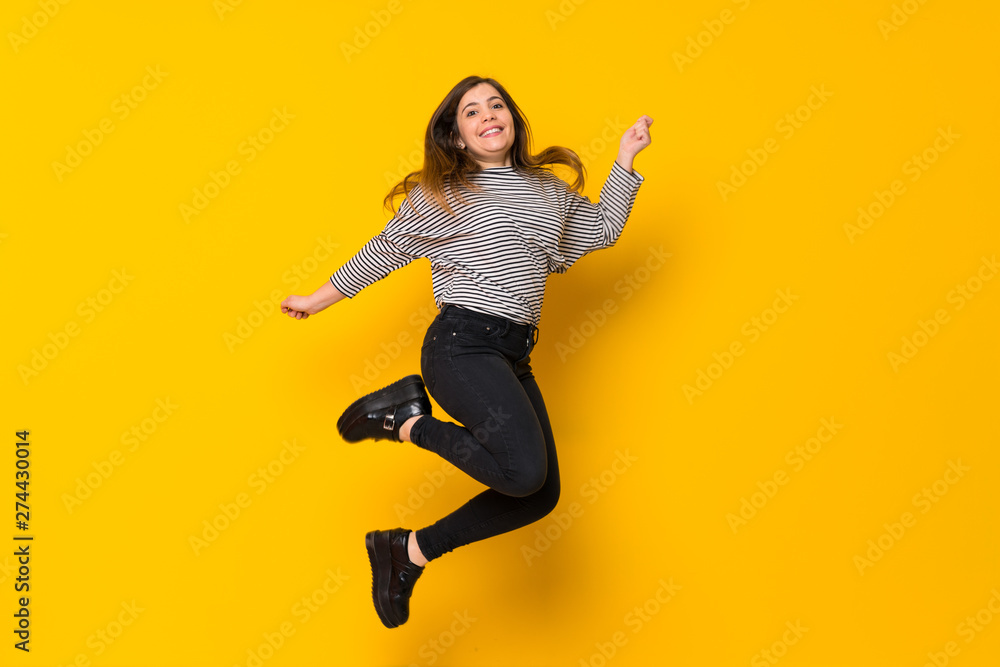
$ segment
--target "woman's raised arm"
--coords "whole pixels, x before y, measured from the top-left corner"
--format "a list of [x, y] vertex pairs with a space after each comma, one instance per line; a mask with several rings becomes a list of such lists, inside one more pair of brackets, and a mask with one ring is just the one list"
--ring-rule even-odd
[[297, 295], [290, 295], [281, 302], [281, 312], [286, 314], [295, 319], [304, 319], [323, 310], [333, 304], [347, 297], [332, 285], [332, 281], [328, 280], [312, 294], [307, 296]]

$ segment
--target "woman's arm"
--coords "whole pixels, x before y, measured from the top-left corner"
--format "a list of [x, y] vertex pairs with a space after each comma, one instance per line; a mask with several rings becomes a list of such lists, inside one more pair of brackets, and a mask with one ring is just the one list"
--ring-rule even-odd
[[640, 185], [645, 177], [632, 169], [635, 155], [651, 143], [649, 128], [653, 119], [643, 114], [624, 134], [621, 140], [619, 152], [600, 194], [599, 201], [593, 204], [587, 197], [567, 189], [561, 193], [560, 205], [563, 222], [563, 234], [559, 241], [555, 262], [550, 267], [550, 272], [563, 273], [584, 255], [596, 250], [614, 245], [624, 228]]
[[653, 123], [653, 119], [647, 115], [642, 115], [635, 124], [626, 130], [620, 142], [620, 148], [616, 162], [628, 172], [632, 172], [632, 165], [635, 155], [651, 144], [649, 126]]
[[345, 298], [353, 298], [365, 287], [385, 277], [395, 270], [403, 267], [419, 257], [419, 253], [402, 250], [390, 237], [389, 232], [401, 222], [409, 219], [409, 202], [405, 199], [399, 211], [387, 224], [383, 231], [371, 239], [349, 260], [344, 264], [320, 287], [311, 296], [291, 295], [281, 302], [282, 312], [296, 319], [304, 319], [311, 314], [315, 314]]
[[291, 295], [281, 302], [281, 311], [296, 319], [305, 319], [311, 314], [315, 314], [347, 297], [336, 288], [331, 281], [328, 280], [312, 294], [307, 296], [297, 295]]
[[622, 151], [620, 151], [616, 159], [616, 161], [622, 168], [632, 174], [632, 169], [633, 165], [634, 155], [627, 154]]

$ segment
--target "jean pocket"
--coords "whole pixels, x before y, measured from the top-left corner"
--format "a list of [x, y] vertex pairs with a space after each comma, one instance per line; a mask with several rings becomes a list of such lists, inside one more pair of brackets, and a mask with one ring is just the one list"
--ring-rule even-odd
[[453, 323], [450, 327], [445, 328], [447, 332], [451, 334], [452, 339], [457, 342], [468, 342], [472, 343], [481, 342], [490, 342], [501, 338], [503, 325], [479, 320], [466, 320]]
[[435, 381], [435, 356], [438, 349], [438, 342], [436, 339], [437, 334], [429, 332], [421, 349], [420, 362], [421, 375], [427, 391], [433, 394], [433, 389]]
[[422, 350], [427, 348], [435, 343], [437, 338], [440, 334], [440, 328], [436, 323], [432, 323], [428, 328], [423, 339], [421, 347]]

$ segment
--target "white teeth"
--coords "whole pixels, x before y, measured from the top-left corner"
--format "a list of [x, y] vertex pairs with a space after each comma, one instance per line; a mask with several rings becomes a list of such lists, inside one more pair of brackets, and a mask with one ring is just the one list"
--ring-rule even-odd
[[488, 131], [481, 135], [482, 136], [489, 136], [498, 133], [503, 130], [500, 128], [496, 128], [498, 129], [493, 129]]

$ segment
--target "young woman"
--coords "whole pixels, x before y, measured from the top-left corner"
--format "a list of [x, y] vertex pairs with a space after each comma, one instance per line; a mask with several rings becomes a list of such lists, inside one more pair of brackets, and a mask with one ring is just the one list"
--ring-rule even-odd
[[[541, 519], [557, 505], [560, 487], [554, 439], [542, 395], [531, 370], [529, 356], [536, 342], [546, 281], [549, 273], [563, 273], [584, 254], [613, 245], [622, 231], [644, 177], [632, 170], [634, 156], [650, 144], [651, 117], [643, 115], [622, 135], [619, 151], [596, 205], [581, 194], [585, 169], [575, 152], [555, 145], [533, 156], [529, 123], [506, 90], [495, 79], [471, 76], [460, 81], [437, 107], [426, 130], [424, 166], [395, 185], [384, 200], [388, 209], [397, 194], [407, 195], [393, 219], [310, 296], [290, 295], [281, 304], [282, 312], [296, 319], [306, 319], [421, 257], [431, 260], [434, 299], [441, 310], [426, 332], [421, 349], [421, 375], [410, 375], [354, 402], [338, 420], [338, 430], [349, 443], [369, 438], [408, 442], [437, 454], [489, 488], [432, 525], [413, 531], [401, 528], [367, 533], [366, 543], [373, 574], [373, 599], [380, 621], [390, 629], [407, 622], [411, 592], [426, 563], [458, 547], [519, 528]], [[571, 188], [547, 167], [562, 163], [577, 173]], [[435, 400], [458, 424], [433, 417], [426, 387]]]

